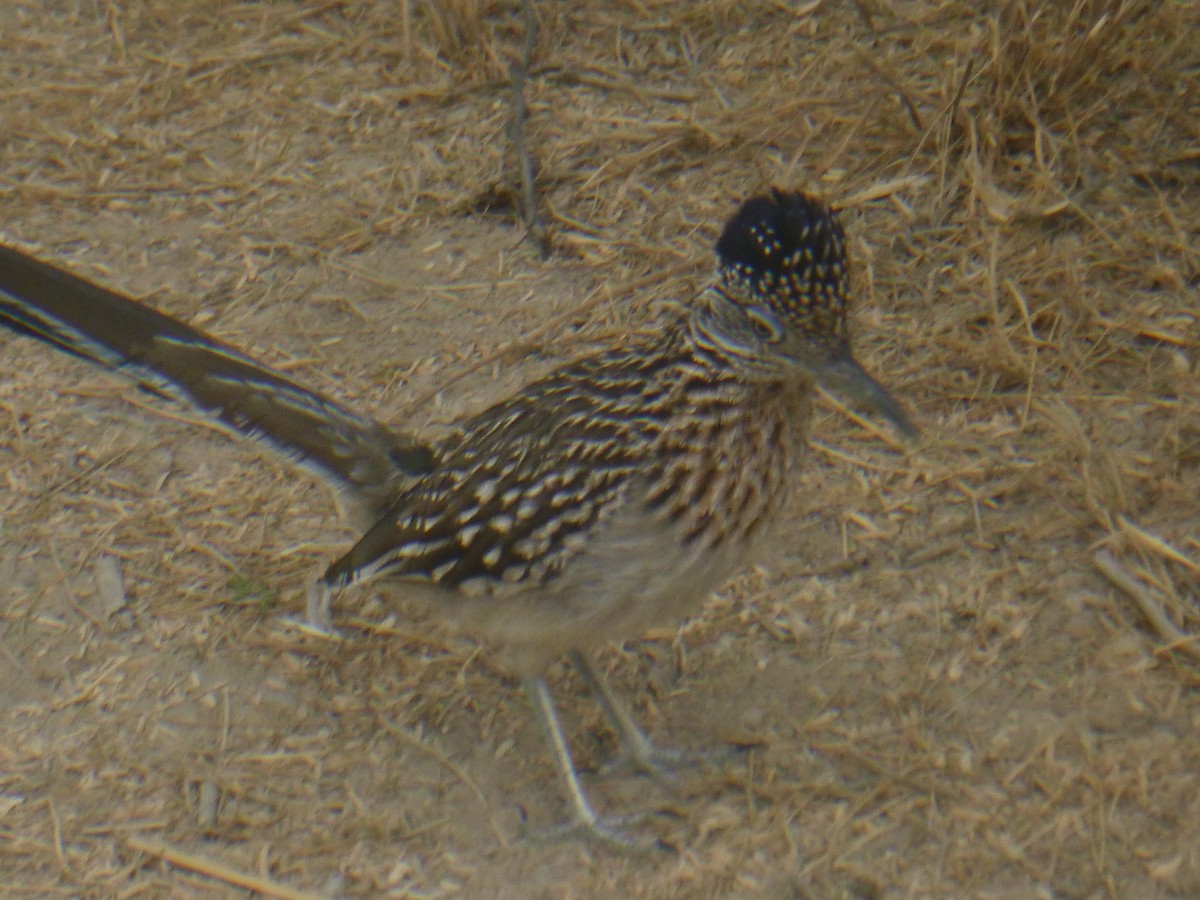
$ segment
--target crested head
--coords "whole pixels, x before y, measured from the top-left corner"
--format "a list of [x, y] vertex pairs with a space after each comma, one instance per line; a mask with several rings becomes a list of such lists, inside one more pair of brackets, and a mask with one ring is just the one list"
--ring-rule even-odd
[[749, 198], [727, 222], [716, 245], [721, 287], [729, 299], [747, 304], [767, 303], [785, 327], [806, 332], [810, 338], [836, 340], [845, 337], [848, 278], [843, 230], [833, 210], [822, 201], [801, 192], [787, 192], [776, 189], [769, 194]]
[[896, 401], [857, 364], [851, 353], [847, 321], [849, 282], [844, 233], [831, 206], [805, 193], [775, 190], [746, 200], [726, 223], [716, 246], [718, 277], [691, 318], [690, 333], [697, 358], [749, 381], [765, 382], [796, 379], [812, 382], [881, 413], [907, 434], [915, 433]]

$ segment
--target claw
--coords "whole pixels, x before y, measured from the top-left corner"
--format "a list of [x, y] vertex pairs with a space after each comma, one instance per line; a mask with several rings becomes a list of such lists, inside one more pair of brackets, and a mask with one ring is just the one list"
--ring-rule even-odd
[[555, 828], [528, 835], [531, 841], [539, 844], [581, 839], [595, 841], [604, 846], [626, 853], [645, 854], [668, 849], [656, 839], [642, 837], [632, 834], [627, 830], [628, 826], [640, 824], [646, 820], [647, 814], [635, 814], [616, 816], [598, 816], [594, 814], [589, 817], [576, 815], [573, 820]]
[[648, 744], [646, 753], [636, 755], [624, 751], [601, 768], [602, 774], [627, 771], [650, 777], [659, 785], [673, 792], [679, 792], [680, 771], [702, 768], [711, 771], [743, 756], [748, 748], [742, 745], [729, 745], [714, 749], [696, 751], [662, 747], [657, 745]]

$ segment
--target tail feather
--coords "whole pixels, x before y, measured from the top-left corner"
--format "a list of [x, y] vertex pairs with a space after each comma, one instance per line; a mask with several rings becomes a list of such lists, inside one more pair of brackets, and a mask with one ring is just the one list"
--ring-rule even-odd
[[264, 441], [381, 511], [409, 478], [432, 470], [435, 455], [429, 446], [346, 407], [204, 333], [132, 299], [8, 247], [0, 246], [0, 323], [18, 333], [33, 337], [72, 355], [127, 375], [153, 393], [186, 401], [240, 433]]

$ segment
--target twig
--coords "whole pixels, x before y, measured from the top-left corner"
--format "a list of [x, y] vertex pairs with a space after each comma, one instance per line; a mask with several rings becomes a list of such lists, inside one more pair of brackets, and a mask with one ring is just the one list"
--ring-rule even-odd
[[197, 854], [188, 853], [163, 843], [131, 835], [125, 843], [133, 850], [160, 858], [177, 867], [196, 872], [229, 884], [255, 891], [266, 896], [291, 900], [323, 900], [324, 895], [294, 889], [271, 879], [239, 871], [222, 863]]
[[513, 94], [513, 113], [509, 133], [517, 158], [521, 181], [520, 203], [522, 217], [527, 230], [527, 235], [533, 238], [543, 259], [548, 259], [550, 248], [545, 225], [538, 214], [536, 188], [536, 166], [528, 149], [524, 127], [527, 116], [527, 105], [525, 95], [525, 86], [537, 37], [537, 22], [533, 7], [533, 0], [522, 0], [522, 10], [525, 23], [525, 33], [520, 62], [513, 64], [511, 71]]
[[921, 175], [909, 175], [877, 183], [866, 189], [858, 192], [837, 202], [837, 209], [847, 209], [865, 204], [921, 185], [928, 180], [927, 176]]
[[952, 101], [948, 109], [946, 118], [947, 120], [948, 130], [953, 128], [963, 98], [967, 87], [974, 70], [976, 59], [973, 57], [968, 60], [967, 64]]
[[1156, 554], [1185, 567], [1194, 573], [1200, 573], [1200, 565], [1157, 535], [1139, 526], [1127, 517], [1122, 515], [1117, 517], [1117, 523], [1123, 534], [1142, 549]]
[[1110, 582], [1128, 595], [1137, 605], [1156, 633], [1168, 643], [1164, 649], [1177, 650], [1200, 661], [1200, 635], [1188, 635], [1178, 629], [1170, 620], [1158, 602], [1143, 585], [1124, 569], [1108, 551], [1102, 550], [1095, 553], [1093, 557], [1095, 566]]
[[917, 102], [927, 102], [925, 98], [920, 96], [903, 84], [898, 75], [885, 69], [866, 51], [852, 44], [852, 47], [859, 59], [893, 90], [900, 99], [917, 131], [922, 133], [925, 129], [921, 117], [917, 109]]

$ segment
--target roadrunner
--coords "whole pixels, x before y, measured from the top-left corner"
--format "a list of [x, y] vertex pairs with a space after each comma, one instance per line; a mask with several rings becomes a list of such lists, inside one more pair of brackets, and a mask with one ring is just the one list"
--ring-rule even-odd
[[560, 368], [458, 426], [450, 438], [433, 446], [355, 412], [191, 327], [128, 298], [11, 249], [0, 247], [0, 317], [8, 327], [135, 378], [151, 390], [188, 401], [242, 433], [266, 440], [367, 504], [376, 523], [322, 578], [325, 591], [377, 574], [398, 583], [462, 629], [496, 646], [503, 664], [520, 678], [549, 744], [571, 808], [571, 829], [621, 843], [626, 837], [594, 811], [579, 781], [544, 675], [554, 660], [566, 656], [587, 683], [632, 763], [650, 772], [664, 759], [597, 674], [591, 659], [596, 648], [687, 617], [721, 583], [754, 560], [763, 534], [778, 516], [806, 443], [816, 384], [881, 414], [907, 435], [914, 431], [895, 400], [854, 361], [847, 333], [848, 277], [844, 233], [832, 209], [809, 195], [777, 191], [747, 200], [725, 225], [716, 245], [717, 277], [695, 300], [671, 307], [641, 332]]

